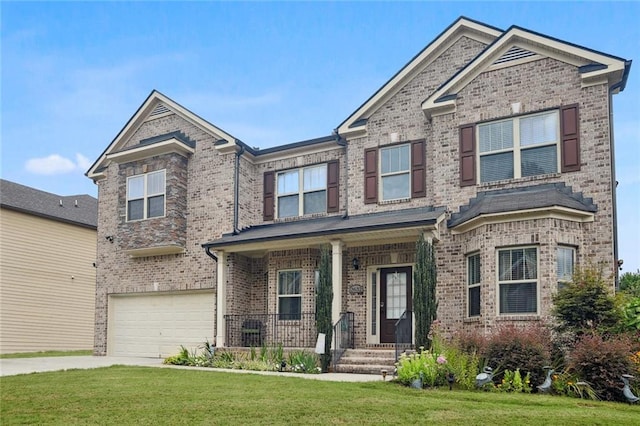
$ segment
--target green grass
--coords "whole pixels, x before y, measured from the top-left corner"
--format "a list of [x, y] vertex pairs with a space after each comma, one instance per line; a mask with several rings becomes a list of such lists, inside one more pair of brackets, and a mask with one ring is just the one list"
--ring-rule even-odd
[[77, 356], [92, 355], [92, 350], [74, 350], [72, 351], [50, 351], [30, 352], [20, 353], [0, 354], [0, 358], [24, 358], [47, 357]]
[[636, 424], [640, 416], [640, 407], [617, 403], [597, 402], [553, 396], [438, 390], [416, 390], [388, 382], [348, 383], [328, 382], [298, 378], [179, 369], [114, 366], [107, 368], [1, 377], [0, 417], [3, 425], [26, 424], [167, 424], [171, 425], [190, 424], [454, 424], [475, 425], [498, 424], [532, 424], [591, 425]]

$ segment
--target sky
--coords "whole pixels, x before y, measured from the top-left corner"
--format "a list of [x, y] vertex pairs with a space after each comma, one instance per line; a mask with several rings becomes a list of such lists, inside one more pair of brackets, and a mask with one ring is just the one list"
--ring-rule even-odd
[[619, 250], [624, 272], [640, 270], [640, 66], [640, 2], [453, 2], [53, 2], [0, 2], [1, 34], [0, 177], [58, 195], [97, 194], [97, 187], [84, 174], [154, 89], [253, 147], [265, 148], [328, 135], [434, 38], [461, 15], [504, 30], [514, 25], [635, 62], [624, 91], [614, 97], [614, 118], [618, 207]]

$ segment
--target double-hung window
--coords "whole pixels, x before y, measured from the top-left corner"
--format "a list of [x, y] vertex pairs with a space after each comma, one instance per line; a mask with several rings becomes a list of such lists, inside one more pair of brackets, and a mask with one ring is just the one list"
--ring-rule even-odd
[[279, 271], [278, 276], [278, 318], [281, 320], [299, 320], [301, 317], [301, 270], [289, 270], [287, 271]]
[[557, 287], [560, 291], [566, 284], [572, 280], [574, 270], [575, 254], [575, 249], [571, 247], [559, 246], [557, 249]]
[[165, 216], [165, 194], [166, 190], [165, 175], [165, 170], [161, 170], [140, 175], [132, 176], [127, 179], [127, 220], [130, 221]]
[[277, 176], [277, 195], [278, 217], [281, 218], [293, 217], [317, 213], [322, 213], [327, 211], [327, 164], [322, 164], [309, 167], [281, 172]]
[[468, 317], [480, 316], [480, 302], [481, 298], [480, 293], [480, 285], [481, 281], [480, 276], [480, 253], [467, 256], [467, 275], [468, 297], [467, 303], [468, 305]]
[[499, 297], [499, 310], [500, 314], [533, 314], [537, 313], [537, 294], [538, 280], [537, 247], [525, 247], [523, 248], [516, 248], [502, 249], [498, 251], [498, 275]]
[[410, 146], [409, 144], [388, 147], [380, 149], [380, 175], [382, 192], [381, 197], [382, 201], [410, 198], [411, 190]]
[[559, 157], [560, 137], [559, 114], [557, 110], [492, 122], [478, 125], [480, 182], [488, 182], [546, 174], [555, 173], [559, 170]]

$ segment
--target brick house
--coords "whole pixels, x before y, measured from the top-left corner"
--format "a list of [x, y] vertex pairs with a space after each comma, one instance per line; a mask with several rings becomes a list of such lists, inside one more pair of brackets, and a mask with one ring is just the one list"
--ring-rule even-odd
[[280, 343], [289, 347], [311, 347], [315, 345], [314, 306], [316, 274], [321, 247], [329, 247], [332, 255], [333, 319], [354, 334], [354, 347], [383, 346], [394, 342], [395, 324], [405, 311], [411, 312], [412, 275], [416, 241], [422, 234], [433, 242], [437, 254], [439, 318], [446, 333], [469, 328], [487, 331], [499, 324], [544, 321], [549, 315], [552, 294], [577, 264], [599, 264], [614, 275], [617, 270], [613, 133], [611, 123], [612, 95], [623, 91], [632, 62], [517, 27], [505, 31], [462, 17], [443, 31], [328, 136], [258, 151], [154, 90], [86, 174], [99, 186], [99, 211], [95, 354], [163, 356], [176, 352], [178, 345], [193, 346], [208, 340], [227, 347]]

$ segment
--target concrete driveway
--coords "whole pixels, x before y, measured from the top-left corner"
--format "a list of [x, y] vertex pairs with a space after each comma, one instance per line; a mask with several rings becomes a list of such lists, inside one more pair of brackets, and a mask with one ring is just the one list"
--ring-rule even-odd
[[163, 364], [163, 360], [158, 358], [117, 357], [99, 356], [69, 356], [64, 357], [18, 358], [0, 359], [0, 376], [7, 376], [52, 371], [58, 371], [74, 369], [87, 369], [105, 367], [116, 365], [143, 366], [197, 370], [213, 372], [225, 372], [245, 374], [276, 375], [310, 379], [314, 380], [348, 382], [366, 382], [383, 380], [381, 375], [336, 373], [314, 374], [305, 374], [286, 372], [276, 372], [241, 370], [223, 369], [216, 369], [204, 367], [191, 367], [167, 365]]
[[115, 365], [150, 366], [162, 366], [163, 360], [158, 358], [109, 357], [105, 356], [69, 356], [67, 357], [16, 358], [0, 359], [0, 376], [6, 376], [51, 371], [56, 371], [72, 369], [86, 369], [104, 367]]

